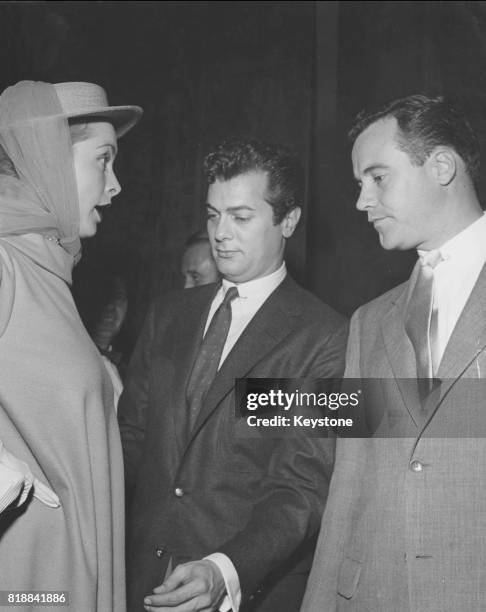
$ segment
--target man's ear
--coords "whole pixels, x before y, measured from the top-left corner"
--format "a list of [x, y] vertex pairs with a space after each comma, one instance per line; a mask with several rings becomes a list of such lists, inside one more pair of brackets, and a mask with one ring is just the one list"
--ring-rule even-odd
[[438, 183], [442, 186], [448, 186], [453, 180], [457, 173], [457, 156], [451, 148], [447, 147], [437, 147], [430, 155], [427, 161]]
[[301, 216], [301, 207], [295, 207], [287, 214], [281, 223], [282, 230], [282, 234], [285, 238], [289, 238], [293, 233], [298, 223]]

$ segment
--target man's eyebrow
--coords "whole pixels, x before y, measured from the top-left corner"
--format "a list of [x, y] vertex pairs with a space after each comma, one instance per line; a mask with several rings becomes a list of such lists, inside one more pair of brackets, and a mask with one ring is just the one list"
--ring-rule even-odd
[[[389, 167], [385, 164], [373, 164], [364, 169], [362, 173], [361, 172], [361, 176], [366, 176], [377, 170], [387, 170]], [[354, 177], [357, 182], [361, 182], [360, 175], [354, 173]]]
[[369, 174], [374, 171], [388, 169], [388, 166], [385, 164], [374, 164], [370, 166], [369, 166], [363, 171], [363, 175], [365, 175]]
[[[232, 206], [225, 209], [227, 211], [234, 212], [245, 211], [243, 210], [249, 211], [253, 211], [256, 209], [250, 205], [239, 205], [237, 206]], [[219, 210], [214, 207], [210, 204], [206, 202], [206, 207], [211, 209], [217, 212], [219, 212]]]

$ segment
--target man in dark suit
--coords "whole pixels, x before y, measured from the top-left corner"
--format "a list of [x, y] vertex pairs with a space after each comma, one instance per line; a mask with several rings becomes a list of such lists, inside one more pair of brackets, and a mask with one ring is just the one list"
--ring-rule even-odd
[[292, 438], [235, 436], [235, 378], [304, 377], [339, 377], [343, 372], [346, 326], [343, 318], [294, 282], [287, 274], [283, 258], [286, 240], [292, 235], [300, 217], [303, 188], [303, 171], [287, 150], [253, 141], [239, 141], [221, 145], [206, 158], [208, 232], [216, 264], [223, 279], [220, 285], [208, 285], [175, 293], [152, 307], [134, 355], [119, 410], [129, 495], [133, 498], [128, 525], [128, 598], [130, 611], [142, 610], [144, 599], [147, 610], [216, 610], [290, 612], [298, 610], [304, 590], [333, 462], [333, 440], [308, 437], [297, 432]]
[[484, 379], [486, 370], [486, 221], [473, 184], [480, 163], [477, 139], [463, 116], [443, 99], [417, 95], [402, 99], [360, 119], [354, 131], [353, 170], [362, 190], [356, 206], [367, 214], [385, 249], [417, 249], [419, 257], [410, 280], [359, 309], [352, 318], [346, 361], [346, 377], [368, 379], [363, 384], [372, 391], [372, 402], [366, 403], [368, 422], [373, 423], [373, 438], [338, 439], [335, 467], [315, 558], [302, 610], [308, 612], [324, 611], [369, 612], [479, 612], [485, 610], [486, 594], [486, 442], [486, 387]]

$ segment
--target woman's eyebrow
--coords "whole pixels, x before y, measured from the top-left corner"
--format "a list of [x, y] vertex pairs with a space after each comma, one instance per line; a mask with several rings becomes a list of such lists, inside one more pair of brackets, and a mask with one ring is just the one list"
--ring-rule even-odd
[[96, 147], [98, 149], [106, 147], [109, 147], [112, 151], [113, 155], [116, 155], [118, 151], [117, 147], [111, 143], [107, 143], [109, 142], [105, 143], [104, 143]]

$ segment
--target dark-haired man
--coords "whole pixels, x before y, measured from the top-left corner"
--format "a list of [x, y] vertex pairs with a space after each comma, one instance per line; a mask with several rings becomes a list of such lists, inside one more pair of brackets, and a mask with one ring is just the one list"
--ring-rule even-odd
[[353, 317], [347, 352], [346, 377], [366, 379], [380, 402], [366, 408], [374, 425], [372, 438], [338, 440], [335, 468], [303, 611], [448, 612], [484, 610], [486, 599], [486, 440], [486, 392], [482, 379], [486, 372], [486, 219], [479, 204], [473, 181], [479, 166], [479, 145], [466, 119], [443, 99], [416, 95], [396, 101], [376, 113], [361, 117], [352, 133], [354, 140], [352, 156], [354, 173], [361, 189], [356, 208], [367, 213], [385, 249], [417, 249], [419, 257], [410, 280], [359, 309]]
[[128, 570], [129, 610], [140, 611], [145, 597], [147, 610], [235, 610], [260, 612], [297, 612], [301, 603], [333, 461], [333, 440], [300, 436], [284, 439], [276, 437], [247, 438], [234, 436], [235, 378], [296, 377], [337, 377], [343, 372], [346, 329], [343, 318], [295, 283], [285, 271], [284, 248], [299, 221], [303, 194], [303, 171], [287, 150], [252, 141], [239, 141], [221, 145], [206, 158], [208, 232], [216, 265], [223, 279], [220, 285], [209, 285], [174, 293], [171, 299], [154, 305], [135, 353], [120, 410], [128, 489], [135, 490], [129, 519]]

